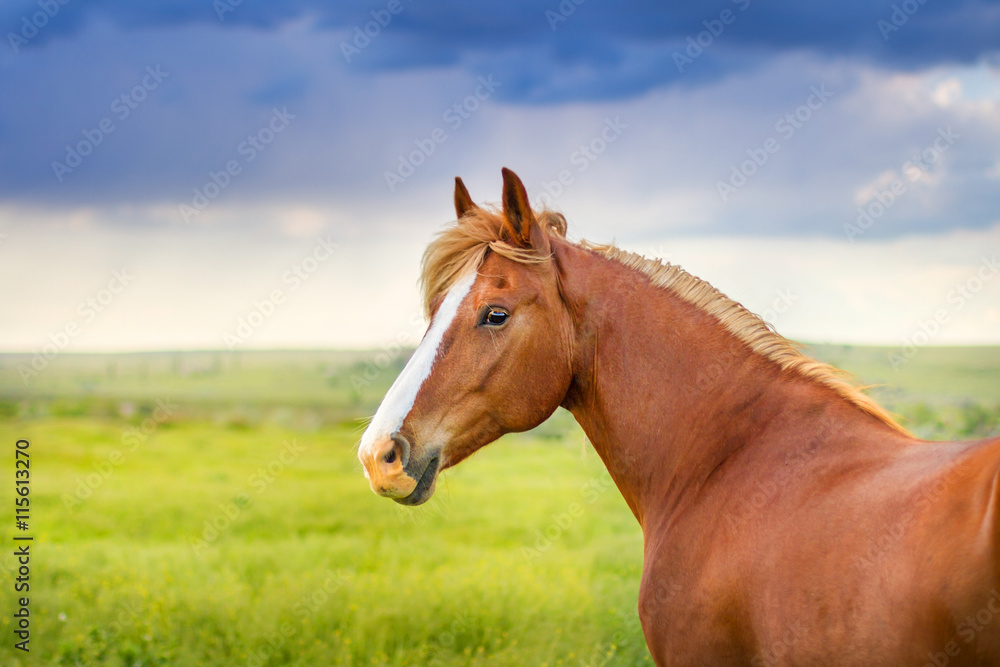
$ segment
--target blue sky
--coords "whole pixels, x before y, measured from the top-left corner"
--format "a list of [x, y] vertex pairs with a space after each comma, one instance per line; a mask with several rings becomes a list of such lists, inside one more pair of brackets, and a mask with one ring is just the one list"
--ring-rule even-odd
[[[571, 236], [618, 244], [679, 262], [773, 321], [778, 330], [795, 338], [904, 345], [943, 309], [947, 315], [927, 344], [1000, 342], [1000, 277], [993, 279], [991, 256], [1000, 243], [1000, 2], [852, 2], [811, 4], [746, 0], [669, 5], [633, 2], [434, 2], [427, 0], [325, 3], [212, 0], [142, 3], [41, 0], [0, 6], [0, 279], [0, 350], [38, 350], [70, 324], [80, 325], [65, 350], [224, 347], [253, 312], [261, 322], [235, 344], [244, 347], [306, 346], [365, 347], [416, 341], [422, 329], [415, 286], [420, 252], [433, 233], [451, 218], [451, 178], [462, 174], [477, 200], [497, 200], [502, 165], [519, 172], [533, 196], [568, 215]], [[118, 294], [107, 287], [123, 268], [133, 277]], [[86, 302], [100, 297], [108, 302], [91, 320]], [[275, 289], [283, 299], [264, 315]]]

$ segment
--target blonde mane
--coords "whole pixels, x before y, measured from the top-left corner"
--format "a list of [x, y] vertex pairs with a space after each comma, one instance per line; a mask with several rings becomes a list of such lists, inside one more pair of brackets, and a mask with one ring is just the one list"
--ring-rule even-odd
[[[908, 433], [844, 371], [805, 356], [794, 344], [776, 332], [762, 319], [703, 280], [674, 265], [620, 249], [613, 245], [600, 245], [582, 241], [577, 245], [646, 275], [654, 285], [667, 290], [710, 315], [754, 352], [778, 364], [780, 368], [819, 383], [870, 415], [902, 433]], [[475, 208], [436, 236], [424, 253], [421, 279], [425, 311], [429, 316], [433, 301], [447, 290], [466, 270], [478, 269], [489, 250], [520, 263], [536, 263], [548, 259], [528, 250], [511, 245], [502, 239], [503, 215], [494, 209]], [[545, 210], [535, 214], [543, 230], [553, 237], [565, 239], [567, 226], [562, 214]]]

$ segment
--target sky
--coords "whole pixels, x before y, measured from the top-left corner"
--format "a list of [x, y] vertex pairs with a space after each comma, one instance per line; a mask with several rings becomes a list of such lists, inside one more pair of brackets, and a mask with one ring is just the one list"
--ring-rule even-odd
[[427, 0], [340, 1], [180, 0], [13, 0], [0, 8], [0, 350], [47, 353], [160, 349], [376, 348], [416, 344], [425, 328], [417, 288], [420, 254], [436, 231], [453, 219], [453, 177], [462, 176], [477, 202], [498, 202], [504, 165], [522, 176], [533, 202], [565, 213], [571, 238], [607, 242], [682, 265], [761, 315], [790, 339], [906, 347], [1000, 342], [1000, 1], [814, 2], [727, 0], [684, 4], [590, 0], [451, 2]]

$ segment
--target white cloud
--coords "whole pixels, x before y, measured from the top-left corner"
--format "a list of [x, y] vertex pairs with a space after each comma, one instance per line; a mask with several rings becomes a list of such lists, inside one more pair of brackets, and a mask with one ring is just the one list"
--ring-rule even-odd
[[[279, 289], [283, 299], [243, 343], [244, 347], [371, 347], [394, 342], [416, 343], [422, 333], [417, 282], [421, 251], [448, 214], [415, 216], [393, 236], [348, 237], [333, 223], [312, 236], [288, 236], [280, 225], [251, 226], [236, 233], [227, 227], [145, 227], [84, 229], [43, 223], [13, 227], [0, 218], [0, 229], [10, 230], [0, 249], [0, 350], [36, 350], [71, 321], [82, 328], [69, 347], [70, 351], [130, 349], [219, 348], [251, 312], [270, 310], [265, 302]], [[619, 245], [649, 254], [669, 253], [670, 258], [760, 314], [774, 311], [773, 322], [781, 333], [800, 340], [894, 344], [939, 308], [953, 309], [949, 293], [975, 275], [990, 248], [1000, 248], [999, 224], [987, 230], [950, 232], [852, 244], [838, 239], [781, 237], [681, 237], [669, 235], [638, 240], [631, 234], [619, 235]], [[1000, 330], [994, 325], [1000, 296], [999, 276], [983, 285], [942, 332], [934, 344], [1000, 343]], [[100, 293], [116, 270], [124, 269], [135, 279], [90, 322], [81, 317], [80, 304]], [[307, 264], [320, 236], [340, 244], [328, 260]], [[613, 229], [606, 226], [582, 232], [570, 216], [571, 233], [598, 241], [611, 240]], [[789, 308], [775, 308], [775, 301], [790, 292], [794, 297]], [[307, 270], [303, 280], [294, 281], [294, 267]], [[336, 212], [308, 214], [333, 220]], [[394, 222], [378, 220], [375, 226], [386, 228]]]
[[962, 83], [956, 78], [952, 77], [944, 80], [935, 87], [933, 92], [931, 98], [935, 103], [943, 107], [951, 107], [962, 95]]
[[796, 295], [792, 304], [773, 321], [779, 333], [802, 341], [893, 345], [941, 308], [950, 314], [949, 323], [934, 340], [934, 344], [1000, 344], [1000, 329], [990, 325], [1000, 299], [1000, 273], [991, 277], [959, 307], [956, 289], [975, 279], [982, 267], [1000, 255], [1000, 222], [990, 229], [973, 232], [950, 232], [857, 244], [838, 240], [781, 238], [666, 239], [646, 245], [622, 244], [639, 252], [658, 247], [670, 250], [671, 260], [708, 281], [759, 315], [773, 309], [774, 303], [784, 292]]

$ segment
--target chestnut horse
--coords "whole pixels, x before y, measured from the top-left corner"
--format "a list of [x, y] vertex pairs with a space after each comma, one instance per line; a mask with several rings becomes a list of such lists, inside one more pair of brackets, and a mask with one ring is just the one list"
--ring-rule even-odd
[[409, 506], [429, 500], [439, 474], [505, 433], [533, 429], [562, 405], [576, 417], [641, 526], [645, 553], [638, 610], [647, 644], [658, 665], [1000, 665], [1000, 573], [997, 565], [999, 440], [934, 444], [913, 438], [878, 405], [830, 367], [807, 358], [755, 315], [682, 269], [607, 246], [568, 242], [564, 217], [551, 211], [533, 212], [520, 179], [505, 168], [501, 210], [476, 206], [459, 178], [454, 195], [458, 221], [438, 236], [425, 252], [422, 281], [430, 325], [419, 346], [387, 394], [360, 442], [359, 457], [374, 492]]

